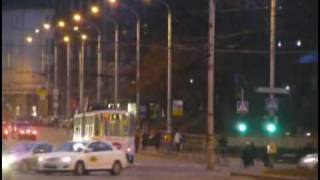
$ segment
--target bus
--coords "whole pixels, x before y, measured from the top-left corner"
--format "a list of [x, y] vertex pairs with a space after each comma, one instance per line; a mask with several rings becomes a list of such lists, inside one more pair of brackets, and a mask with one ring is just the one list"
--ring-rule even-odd
[[99, 140], [103, 140], [111, 142], [117, 149], [126, 151], [128, 160], [129, 162], [133, 163], [135, 152], [135, 145], [134, 141], [135, 129], [135, 115], [124, 110], [116, 110], [108, 109], [106, 110], [102, 110], [90, 111], [83, 113], [76, 114], [73, 119], [73, 141]]

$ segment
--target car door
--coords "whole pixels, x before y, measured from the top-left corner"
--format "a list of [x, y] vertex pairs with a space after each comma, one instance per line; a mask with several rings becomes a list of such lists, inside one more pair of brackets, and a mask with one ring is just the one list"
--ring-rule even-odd
[[111, 168], [114, 161], [115, 160], [113, 148], [109, 144], [102, 142], [98, 142], [98, 150], [97, 155], [99, 159], [98, 166], [99, 164], [99, 169], [109, 169]]
[[40, 154], [52, 152], [53, 150], [53, 146], [49, 144], [39, 144], [33, 149], [32, 154], [31, 158], [30, 156], [29, 163], [33, 166], [31, 167], [36, 167], [37, 165], [37, 161]]
[[94, 142], [90, 144], [89, 143], [88, 148], [92, 151], [86, 152], [85, 153], [85, 165], [87, 169], [99, 169], [99, 162], [100, 160], [98, 156], [99, 153], [98, 148], [98, 142]]

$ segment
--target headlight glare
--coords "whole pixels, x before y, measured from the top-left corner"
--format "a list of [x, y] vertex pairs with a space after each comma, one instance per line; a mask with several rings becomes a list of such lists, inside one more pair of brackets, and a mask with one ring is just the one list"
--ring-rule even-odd
[[10, 167], [10, 165], [14, 163], [16, 160], [16, 158], [12, 155], [6, 155], [2, 156], [2, 169], [6, 169]]
[[71, 161], [71, 157], [63, 157], [61, 160], [62, 162], [67, 163]]

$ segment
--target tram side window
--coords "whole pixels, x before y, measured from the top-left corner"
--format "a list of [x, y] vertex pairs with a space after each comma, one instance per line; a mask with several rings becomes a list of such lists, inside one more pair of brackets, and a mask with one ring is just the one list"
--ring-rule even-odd
[[128, 120], [129, 120], [127, 116], [123, 115], [122, 116], [121, 115], [119, 120], [120, 128], [120, 134], [118, 135], [123, 136], [128, 136], [129, 134], [129, 124]]

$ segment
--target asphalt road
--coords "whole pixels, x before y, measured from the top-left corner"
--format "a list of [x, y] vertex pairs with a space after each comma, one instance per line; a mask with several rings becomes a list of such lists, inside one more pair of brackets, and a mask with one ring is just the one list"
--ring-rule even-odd
[[112, 176], [107, 172], [98, 172], [83, 176], [75, 176], [71, 173], [58, 173], [49, 175], [45, 175], [33, 173], [25, 174], [14, 174], [13, 179], [16, 180], [103, 180], [107, 179], [124, 180], [181, 180], [179, 179], [188, 180], [210, 180], [214, 179], [221, 180], [233, 179], [238, 180], [244, 179], [251, 180], [247, 178], [243, 178], [229, 177], [228, 173], [222, 169], [217, 168], [215, 172], [206, 171], [204, 166], [202, 165], [174, 160], [167, 159], [155, 157], [138, 155], [135, 165], [132, 166], [124, 170], [121, 175], [117, 176]]

